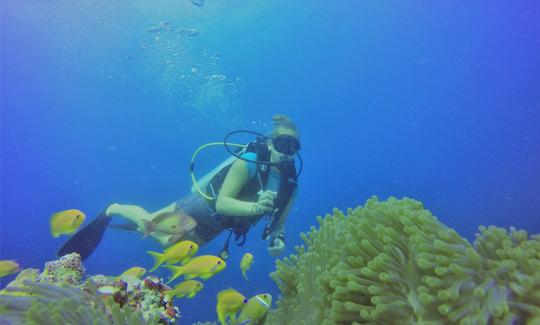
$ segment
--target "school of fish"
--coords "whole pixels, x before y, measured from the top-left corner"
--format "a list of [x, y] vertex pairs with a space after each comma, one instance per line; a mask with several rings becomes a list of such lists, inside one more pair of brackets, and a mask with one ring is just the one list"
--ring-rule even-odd
[[[221, 258], [213, 255], [194, 256], [198, 251], [199, 247], [195, 242], [188, 240], [178, 241], [188, 232], [194, 229], [197, 224], [193, 218], [181, 211], [176, 211], [171, 213], [165, 213], [145, 222], [143, 231], [146, 237], [154, 232], [166, 233], [171, 235], [170, 240], [176, 242], [162, 252], [147, 251], [154, 259], [154, 265], [148, 272], [152, 272], [162, 266], [172, 271], [167, 285], [182, 275], [185, 279], [166, 293], [170, 298], [194, 298], [204, 287], [204, 283], [193, 279], [207, 280], [224, 270], [228, 264]], [[259, 294], [247, 299], [244, 295], [232, 288], [221, 290], [217, 295], [216, 311], [218, 319], [221, 324], [229, 324], [240, 325], [255, 324], [264, 318], [271, 308], [272, 298], [268, 293]], [[52, 237], [74, 234], [84, 222], [86, 217], [82, 211], [75, 209], [69, 209], [54, 213], [50, 218], [50, 226]], [[22, 271], [20, 266], [15, 260], [0, 260], [0, 278]], [[148, 271], [144, 267], [134, 266], [115, 277], [116, 282], [131, 277], [141, 279]], [[251, 267], [254, 261], [252, 253], [244, 253], [240, 263], [241, 275], [248, 281], [246, 273]]]

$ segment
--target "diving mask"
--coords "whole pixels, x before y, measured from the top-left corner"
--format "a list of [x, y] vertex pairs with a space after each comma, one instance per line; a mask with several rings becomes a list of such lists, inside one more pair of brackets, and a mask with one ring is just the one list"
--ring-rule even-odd
[[275, 150], [282, 154], [286, 155], [291, 156], [297, 153], [301, 148], [300, 142], [296, 137], [289, 135], [279, 135], [271, 139]]

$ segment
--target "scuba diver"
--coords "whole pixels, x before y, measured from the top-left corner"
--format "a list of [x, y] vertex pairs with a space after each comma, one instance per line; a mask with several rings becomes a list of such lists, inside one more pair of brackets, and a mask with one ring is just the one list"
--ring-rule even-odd
[[[70, 238], [58, 252], [59, 257], [74, 252], [79, 253], [84, 260], [96, 249], [107, 227], [138, 231], [157, 240], [162, 246], [167, 247], [181, 240], [192, 240], [200, 246], [210, 241], [226, 230], [230, 232], [219, 256], [226, 260], [229, 255], [229, 242], [233, 234], [238, 247], [243, 245], [248, 231], [260, 220], [265, 219], [267, 223], [261, 238], [269, 241], [268, 252], [273, 257], [279, 256], [285, 248], [285, 223], [297, 193], [297, 180], [302, 168], [302, 160], [298, 152], [300, 150], [299, 133], [294, 122], [287, 115], [273, 115], [273, 128], [269, 136], [246, 130], [235, 130], [226, 135], [224, 143], [212, 143], [202, 146], [194, 153], [190, 167], [191, 176], [193, 181], [192, 193], [155, 212], [151, 213], [136, 205], [111, 204], [90, 223]], [[194, 159], [199, 151], [209, 145], [223, 145], [232, 156], [200, 180], [196, 181], [194, 174]], [[230, 136], [238, 133], [247, 133], [257, 135], [256, 140], [246, 145], [234, 144], [227, 141]], [[110, 224], [113, 215], [130, 220], [127, 224]], [[300, 159], [300, 169], [296, 170], [294, 155]], [[241, 149], [232, 150], [231, 145]], [[177, 229], [186, 231], [177, 233]]]

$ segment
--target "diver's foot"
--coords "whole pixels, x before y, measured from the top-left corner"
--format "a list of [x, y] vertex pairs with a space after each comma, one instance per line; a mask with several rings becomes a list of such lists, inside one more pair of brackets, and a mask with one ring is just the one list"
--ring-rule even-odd
[[110, 205], [109, 205], [105, 211], [105, 213], [107, 216], [111, 216], [118, 213], [117, 211], [120, 204], [114, 203]]
[[135, 230], [145, 234], [146, 222], [145, 218], [148, 213], [141, 208], [136, 206], [113, 203], [108, 206], [103, 213], [108, 217], [116, 215], [126, 219], [136, 225], [135, 229], [129, 229], [131, 230]]

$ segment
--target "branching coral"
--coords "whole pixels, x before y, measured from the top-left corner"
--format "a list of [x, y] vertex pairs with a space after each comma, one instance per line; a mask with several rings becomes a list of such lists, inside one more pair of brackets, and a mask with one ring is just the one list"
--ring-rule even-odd
[[278, 309], [271, 312], [267, 320], [267, 324], [361, 324], [365, 323], [386, 324], [398, 322], [404, 324], [507, 324], [540, 321], [540, 240], [537, 235], [530, 238], [525, 231], [509, 230], [494, 227], [482, 228], [473, 245], [439, 221], [417, 201], [409, 199], [398, 200], [394, 198], [382, 203], [373, 197], [362, 207], [348, 210], [347, 216], [338, 210], [324, 218], [318, 217], [319, 229], [312, 227], [309, 233], [301, 235], [306, 246], [296, 247], [296, 254], [277, 262], [277, 269], [271, 276], [279, 286], [284, 297], [277, 302]]

